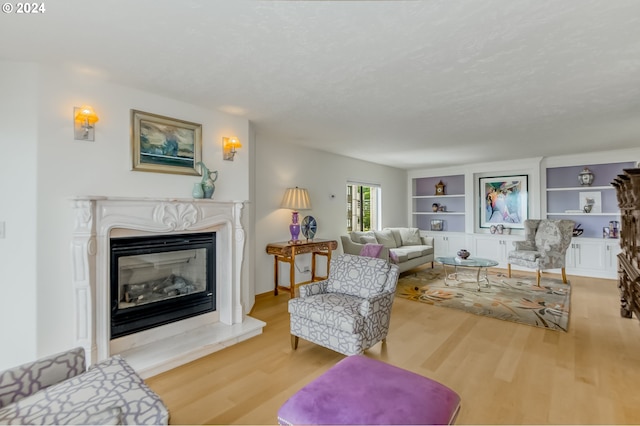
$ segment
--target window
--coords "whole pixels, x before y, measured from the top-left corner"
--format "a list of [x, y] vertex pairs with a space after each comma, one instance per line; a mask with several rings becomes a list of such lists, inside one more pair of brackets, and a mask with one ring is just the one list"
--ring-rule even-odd
[[361, 231], [376, 230], [380, 228], [380, 196], [381, 188], [376, 185], [365, 184], [350, 182], [347, 185], [347, 231]]

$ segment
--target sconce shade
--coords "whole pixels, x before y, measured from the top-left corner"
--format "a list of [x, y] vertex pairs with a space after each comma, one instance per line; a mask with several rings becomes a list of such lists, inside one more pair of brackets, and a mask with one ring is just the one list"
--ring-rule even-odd
[[234, 137], [226, 138], [228, 137], [223, 137], [223, 159], [229, 161], [233, 161], [238, 148], [241, 148], [242, 146], [238, 138]]
[[288, 188], [285, 193], [280, 207], [294, 210], [294, 211], [311, 209], [311, 205], [310, 200], [307, 189], [295, 187], [296, 188]]
[[87, 105], [83, 105], [81, 108], [74, 107], [73, 117], [74, 123], [74, 140], [94, 141], [94, 124], [100, 120], [91, 106]]
[[75, 117], [75, 121], [81, 121], [87, 123], [90, 125], [92, 125], [100, 120], [92, 107], [87, 105], [83, 105], [78, 111]]

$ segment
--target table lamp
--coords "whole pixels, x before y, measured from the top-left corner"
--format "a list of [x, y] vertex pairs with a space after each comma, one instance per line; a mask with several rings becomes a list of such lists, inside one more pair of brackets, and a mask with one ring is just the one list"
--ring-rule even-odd
[[295, 187], [296, 188], [288, 188], [285, 193], [280, 207], [285, 208], [292, 209], [292, 219], [289, 228], [291, 235], [291, 241], [297, 242], [300, 231], [299, 216], [299, 210], [306, 210], [311, 209], [311, 204], [307, 189]]

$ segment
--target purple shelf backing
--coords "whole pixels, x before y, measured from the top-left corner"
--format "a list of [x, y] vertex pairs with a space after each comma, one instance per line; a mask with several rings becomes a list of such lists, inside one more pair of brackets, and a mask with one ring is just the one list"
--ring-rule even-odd
[[464, 182], [464, 175], [453, 175], [449, 176], [443, 176], [419, 178], [414, 179], [414, 196], [431, 196], [435, 195], [435, 185], [442, 181], [445, 185], [445, 195], [462, 195], [465, 193]]
[[[594, 180], [592, 186], [609, 186], [614, 178], [619, 174], [622, 174], [624, 168], [633, 168], [636, 162], [622, 162], [618, 163], [613, 163], [578, 166], [556, 167], [547, 169], [547, 188], [579, 187], [578, 175], [585, 167], [589, 168], [594, 175]], [[586, 192], [590, 186], [584, 186]]]
[[465, 216], [461, 215], [448, 215], [444, 213], [440, 215], [419, 215], [415, 216], [416, 227], [427, 232], [431, 230], [431, 220], [443, 220], [443, 232], [465, 232]]
[[465, 199], [462, 197], [457, 198], [453, 198], [449, 197], [441, 198], [433, 197], [435, 198], [417, 199], [414, 200], [414, 211], [419, 212], [433, 212], [432, 207], [435, 202], [440, 206], [445, 206], [447, 212], [465, 212]]

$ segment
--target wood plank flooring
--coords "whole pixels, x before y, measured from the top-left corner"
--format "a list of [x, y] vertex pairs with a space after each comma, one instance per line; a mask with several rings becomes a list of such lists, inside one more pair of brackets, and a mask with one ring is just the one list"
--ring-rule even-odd
[[[627, 319], [619, 317], [619, 300], [616, 281], [570, 276], [572, 294], [569, 333], [551, 331], [395, 298], [387, 345], [378, 344], [366, 352], [367, 356], [395, 365], [439, 381], [457, 391], [463, 401], [457, 424], [640, 424], [640, 322], [635, 318]], [[297, 352], [290, 349], [289, 320], [286, 305], [289, 295], [259, 295], [252, 316], [268, 323], [261, 335], [147, 380], [150, 387], [159, 394], [170, 410], [172, 424], [277, 424], [277, 410], [292, 394], [345, 357], [301, 339]]]

